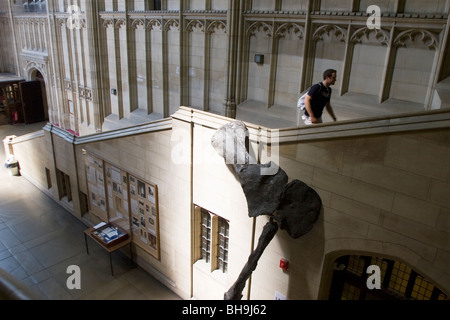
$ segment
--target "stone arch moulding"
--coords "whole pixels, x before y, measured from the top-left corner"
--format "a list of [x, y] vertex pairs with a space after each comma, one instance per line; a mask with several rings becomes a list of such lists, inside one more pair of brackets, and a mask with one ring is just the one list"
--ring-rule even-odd
[[127, 28], [127, 23], [125, 19], [121, 18], [117, 19], [116, 20], [114, 26], [115, 29], [120, 29], [122, 27]]
[[300, 40], [305, 38], [305, 27], [296, 23], [292, 23], [288, 22], [289, 23], [284, 23], [280, 25], [276, 28], [275, 35], [275, 37], [279, 38], [283, 38], [284, 37], [286, 33], [293, 32]]
[[370, 34], [374, 34], [377, 41], [377, 44], [380, 44], [384, 46], [388, 46], [389, 44], [390, 39], [390, 35], [388, 31], [381, 29], [370, 29], [366, 27], [364, 27], [357, 30], [352, 34], [350, 39], [352, 43], [360, 43], [358, 44], [370, 43], [370, 42], [369, 38]]
[[185, 30], [188, 32], [194, 32], [192, 31], [196, 28], [200, 29], [201, 32], [205, 32], [205, 22], [198, 19], [195, 19], [191, 20], [186, 20], [187, 24], [186, 22]]
[[323, 25], [319, 27], [318, 27], [313, 34], [313, 37], [312, 37], [314, 41], [324, 40], [323, 36], [326, 34], [326, 35], [330, 36], [334, 35], [334, 36], [338, 41], [345, 42], [347, 38], [347, 31], [343, 28], [339, 26], [335, 25]]
[[114, 20], [109, 18], [106, 19], [105, 18], [102, 24], [103, 27], [106, 28], [110, 27], [114, 27]]
[[172, 27], [177, 28], [180, 30], [180, 24], [178, 20], [176, 19], [170, 19], [164, 22], [163, 30], [168, 31], [170, 31]]
[[417, 39], [421, 40], [423, 45], [427, 47], [431, 50], [437, 50], [439, 47], [439, 39], [437, 35], [427, 30], [421, 29], [411, 29], [400, 32], [394, 40], [394, 46], [399, 47], [408, 47], [407, 43], [416, 41]]
[[162, 22], [160, 20], [156, 19], [148, 19], [150, 20], [146, 20], [146, 29], [153, 30], [154, 30], [155, 27], [158, 27], [161, 31], [162, 29]]
[[204, 33], [212, 34], [216, 32], [218, 30], [222, 30], [225, 34], [226, 32], [226, 22], [220, 20], [208, 21], [203, 21], [198, 19], [194, 19], [192, 20], [186, 20], [186, 23], [185, 30], [189, 32], [193, 32], [193, 29], [196, 28], [200, 29], [201, 32], [206, 32]]
[[450, 286], [445, 283], [439, 283], [439, 279], [444, 279], [448, 277], [442, 270], [432, 265], [429, 261], [410, 249], [400, 244], [388, 243], [380, 241], [360, 239], [336, 239], [326, 241], [325, 246], [325, 251], [323, 260], [320, 287], [318, 295], [318, 299], [322, 300], [327, 299], [331, 286], [333, 265], [334, 261], [341, 256], [350, 255], [364, 255], [382, 257], [400, 261], [405, 263], [435, 284], [440, 289], [448, 296], [450, 293]]
[[209, 23], [208, 23], [207, 27], [206, 32], [211, 34], [216, 32], [216, 30], [222, 30], [225, 34], [227, 31], [227, 27], [226, 22], [218, 20], [216, 20]]
[[261, 21], [255, 21], [257, 22], [249, 23], [247, 28], [246, 29], [246, 33], [249, 37], [254, 36], [256, 31], [264, 31], [268, 37], [271, 37], [273, 34], [273, 27], [269, 23]]
[[135, 30], [136, 29], [139, 27], [144, 28], [145, 28], [145, 20], [141, 19], [134, 19], [131, 24], [131, 28]]
[[41, 73], [44, 78], [45, 83], [48, 85], [48, 79], [47, 74], [45, 71], [45, 66], [46, 65], [35, 62], [28, 62], [24, 68], [25, 73], [27, 81], [31, 81], [34, 73], [37, 71]]

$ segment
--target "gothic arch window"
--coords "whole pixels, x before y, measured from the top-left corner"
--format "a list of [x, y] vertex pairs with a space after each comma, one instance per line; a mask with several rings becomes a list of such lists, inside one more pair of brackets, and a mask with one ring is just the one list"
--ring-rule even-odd
[[[370, 256], [346, 255], [335, 260], [333, 267], [333, 276], [329, 298], [331, 300], [449, 300], [449, 297], [430, 281], [416, 271], [408, 265], [402, 262], [390, 259]], [[378, 266], [380, 271], [380, 289], [368, 289], [367, 280], [372, 274], [372, 272], [367, 273], [368, 267], [374, 265]]]

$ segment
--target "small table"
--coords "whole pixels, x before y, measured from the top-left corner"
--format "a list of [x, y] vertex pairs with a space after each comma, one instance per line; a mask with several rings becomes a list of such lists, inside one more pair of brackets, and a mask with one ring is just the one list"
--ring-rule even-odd
[[111, 272], [112, 276], [114, 275], [113, 272], [112, 256], [111, 258], [112, 252], [113, 252], [123, 247], [128, 244], [130, 244], [130, 258], [133, 263], [132, 248], [132, 241], [131, 237], [128, 237], [122, 241], [121, 241], [114, 245], [109, 247], [106, 246], [95, 238], [92, 234], [92, 231], [97, 230], [93, 227], [92, 227], [85, 230], [84, 229], [84, 233], [86, 248], [87, 253], [89, 256], [89, 253], [87, 237], [88, 236], [92, 239], [97, 243], [109, 253]]

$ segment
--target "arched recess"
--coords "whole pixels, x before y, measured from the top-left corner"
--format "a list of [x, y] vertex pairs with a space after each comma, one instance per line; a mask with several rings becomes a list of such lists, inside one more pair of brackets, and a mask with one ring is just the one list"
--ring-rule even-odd
[[[27, 81], [21, 84], [22, 103], [24, 104], [24, 110], [28, 109], [25, 113], [25, 118], [26, 122], [35, 122], [49, 120], [49, 110], [47, 86], [47, 75], [43, 68], [39, 64], [32, 62], [25, 67]], [[28, 120], [26, 114], [28, 111]]]
[[[246, 39], [244, 44], [245, 48], [243, 50], [247, 55], [244, 59], [245, 63], [246, 91], [242, 96], [243, 100], [249, 99], [268, 103], [267, 91], [270, 86], [270, 76], [271, 46], [273, 34], [273, 26], [267, 22], [259, 21], [247, 23], [246, 30]], [[258, 54], [264, 56], [263, 62], [256, 62], [254, 57]]]
[[[312, 83], [316, 83], [323, 80], [323, 72], [328, 69], [333, 69], [337, 70], [339, 75], [343, 73], [347, 38], [348, 36], [348, 32], [345, 26], [341, 26], [329, 24], [316, 26], [312, 37], [313, 42], [309, 56], [314, 58]], [[342, 80], [339, 77], [333, 89], [336, 95], [340, 94], [340, 89]]]
[[[442, 292], [448, 299], [450, 291], [448, 287], [445, 287], [445, 284], [439, 283], [439, 279], [445, 279], [447, 276], [443, 271], [431, 264], [431, 263], [404, 246], [391, 243], [383, 243], [375, 241], [353, 239], [350, 241], [344, 241], [347, 249], [337, 249], [343, 242], [339, 240], [328, 242], [330, 251], [324, 256], [321, 281], [318, 297], [321, 300], [328, 300], [330, 297], [330, 292], [332, 288], [333, 276], [335, 271], [344, 268], [340, 263], [336, 264], [339, 259], [346, 256], [351, 256], [372, 257], [371, 264], [378, 259], [380, 262], [383, 258], [385, 261], [390, 260], [408, 267], [415, 273], [422, 277]], [[381, 270], [383, 278], [385, 271]]]
[[392, 75], [391, 80], [389, 98], [406, 101], [414, 103], [423, 104], [426, 109], [430, 107], [434, 77], [433, 76], [437, 71], [437, 63], [439, 55], [440, 41], [440, 34], [424, 29], [414, 29], [401, 30], [393, 40], [393, 44], [395, 55], [393, 61]]

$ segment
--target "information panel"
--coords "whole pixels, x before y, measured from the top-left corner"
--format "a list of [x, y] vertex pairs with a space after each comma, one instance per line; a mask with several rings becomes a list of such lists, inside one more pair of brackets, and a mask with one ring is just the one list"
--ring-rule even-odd
[[130, 201], [133, 237], [133, 242], [138, 245], [159, 260], [159, 223], [157, 197], [157, 186], [146, 182], [132, 175], [129, 175]]
[[85, 152], [85, 161], [87, 185], [89, 196], [89, 206], [90, 212], [104, 222], [113, 222], [130, 234], [134, 243], [159, 260], [160, 256], [158, 194], [157, 186], [147, 182], [142, 179], [123, 170], [114, 165], [104, 161], [95, 156]]
[[86, 154], [85, 159], [86, 177], [89, 196], [89, 209], [92, 214], [102, 221], [107, 222], [108, 220], [108, 216], [106, 200], [106, 196], [104, 174], [104, 167], [103, 160], [97, 158], [91, 155]]
[[128, 173], [110, 164], [105, 162], [106, 183], [106, 187], [108, 198], [108, 202], [109, 222], [113, 222], [128, 232], [129, 232], [130, 228], [128, 197]]

